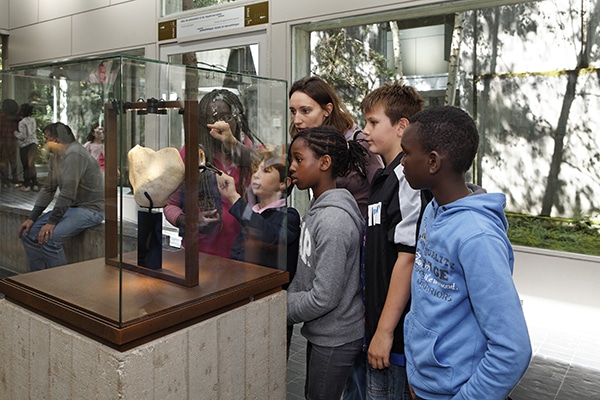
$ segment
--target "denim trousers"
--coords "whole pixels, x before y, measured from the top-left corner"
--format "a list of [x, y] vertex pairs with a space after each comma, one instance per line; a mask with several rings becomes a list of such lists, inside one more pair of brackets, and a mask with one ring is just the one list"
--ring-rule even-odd
[[342, 398], [342, 400], [366, 400], [366, 371], [367, 355], [365, 351], [361, 351], [356, 358], [350, 375], [346, 384]]
[[305, 395], [306, 399], [311, 400], [324, 400], [339, 399], [343, 391], [349, 376], [356, 357], [361, 350], [363, 341], [362, 338], [355, 341], [336, 347], [331, 347], [319, 346], [307, 341], [306, 356], [306, 372]]
[[70, 207], [65, 213], [62, 218], [55, 227], [52, 239], [45, 243], [38, 243], [38, 234], [41, 229], [47, 222], [50, 216], [50, 212], [46, 213], [36, 220], [30, 230], [28, 235], [23, 234], [21, 237], [28, 261], [30, 271], [40, 270], [59, 266], [67, 264], [66, 258], [63, 247], [65, 242], [90, 227], [100, 224], [104, 220], [104, 215], [102, 212], [82, 207]]
[[408, 384], [405, 367], [391, 364], [389, 367], [381, 370], [372, 368], [367, 362], [366, 369], [367, 400], [412, 400]]

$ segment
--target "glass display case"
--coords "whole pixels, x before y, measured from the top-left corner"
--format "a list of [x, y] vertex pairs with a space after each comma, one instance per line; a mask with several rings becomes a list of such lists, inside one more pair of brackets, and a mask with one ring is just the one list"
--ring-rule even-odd
[[[152, 335], [205, 317], [281, 288], [288, 280], [286, 259], [287, 247], [287, 169], [287, 83], [283, 81], [129, 57], [86, 59], [1, 71], [2, 98], [32, 106], [38, 142], [35, 165], [39, 187], [18, 188], [27, 181], [19, 161], [14, 183], [8, 175], [0, 193], [1, 218], [5, 226], [0, 266], [18, 274], [0, 281], [0, 290], [8, 298], [56, 319], [114, 347], [123, 349]], [[57, 121], [70, 127], [76, 139], [68, 147], [84, 145], [96, 159], [104, 180], [104, 221], [85, 230], [63, 244], [67, 265], [34, 271], [17, 236], [20, 224], [27, 219], [37, 200], [48, 193], [56, 173], [55, 160], [67, 158], [44, 143], [53, 141], [44, 128]], [[278, 171], [281, 181], [277, 201], [265, 205], [266, 195], [252, 178], [263, 170]], [[82, 208], [79, 191], [91, 190], [80, 182], [75, 198], [61, 198], [61, 186], [72, 171], [61, 170], [57, 177], [58, 191], [44, 212], [51, 212], [58, 203]], [[271, 220], [257, 211], [270, 208], [280, 216]], [[258, 225], [251, 216], [262, 218]]]

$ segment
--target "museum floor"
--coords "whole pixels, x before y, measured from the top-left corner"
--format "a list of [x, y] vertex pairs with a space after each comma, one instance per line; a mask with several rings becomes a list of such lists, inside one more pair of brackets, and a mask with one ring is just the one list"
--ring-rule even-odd
[[[600, 400], [600, 303], [593, 307], [579, 306], [576, 302], [567, 303], [545, 298], [522, 296], [524, 310], [530, 333], [534, 355], [529, 368], [521, 381], [511, 395], [513, 400]], [[287, 400], [304, 399], [303, 390], [305, 370], [305, 340], [299, 333], [299, 326], [296, 325], [287, 367]], [[2, 191], [2, 203], [7, 206], [30, 209], [36, 196], [35, 192], [23, 192], [11, 188], [7, 191]], [[0, 266], [0, 279], [14, 274]]]
[[[529, 367], [521, 381], [511, 394], [512, 400], [600, 400], [600, 309], [555, 302], [550, 300], [524, 297], [524, 308], [533, 348], [534, 355]], [[287, 400], [298, 400], [303, 399], [305, 340], [299, 333], [300, 329], [296, 326], [294, 332], [287, 370]], [[554, 324], [547, 324], [549, 314], [556, 315], [569, 315], [568, 320], [559, 317]]]

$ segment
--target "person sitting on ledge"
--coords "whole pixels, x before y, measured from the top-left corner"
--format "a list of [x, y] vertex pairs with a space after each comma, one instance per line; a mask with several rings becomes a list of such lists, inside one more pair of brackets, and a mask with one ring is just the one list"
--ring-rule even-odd
[[[44, 127], [45, 145], [50, 154], [48, 177], [39, 193], [29, 218], [20, 225], [18, 235], [21, 239], [26, 253], [30, 271], [41, 270], [67, 264], [63, 246], [66, 241], [90, 227], [100, 224], [104, 218], [104, 195], [103, 176], [99, 164], [84, 147], [77, 142], [70, 127], [60, 122]], [[58, 188], [59, 192], [52, 210], [42, 215], [55, 196]]]

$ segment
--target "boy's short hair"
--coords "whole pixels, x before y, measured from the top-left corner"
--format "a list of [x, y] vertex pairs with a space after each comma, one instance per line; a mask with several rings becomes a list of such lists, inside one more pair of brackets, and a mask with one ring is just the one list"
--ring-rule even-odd
[[376, 107], [381, 106], [392, 124], [397, 123], [401, 118], [405, 118], [410, 121], [412, 116], [418, 112], [424, 109], [424, 100], [418, 92], [412, 87], [401, 80], [385, 84], [366, 95], [362, 101], [360, 106], [363, 114], [373, 111]]
[[[259, 167], [260, 163], [264, 161], [264, 169], [276, 169], [279, 173], [279, 182], [285, 182], [288, 176], [287, 155], [283, 146], [277, 146], [273, 148], [264, 148], [259, 151], [259, 156], [253, 168], [253, 172]], [[284, 192], [285, 197], [289, 196], [294, 186], [291, 182]]]
[[415, 129], [422, 147], [425, 152], [437, 151], [438, 153], [448, 155], [454, 171], [458, 173], [466, 172], [471, 166], [477, 152], [479, 143], [479, 134], [474, 121], [468, 113], [459, 108], [451, 106], [435, 106], [427, 109], [414, 115], [411, 122]]

